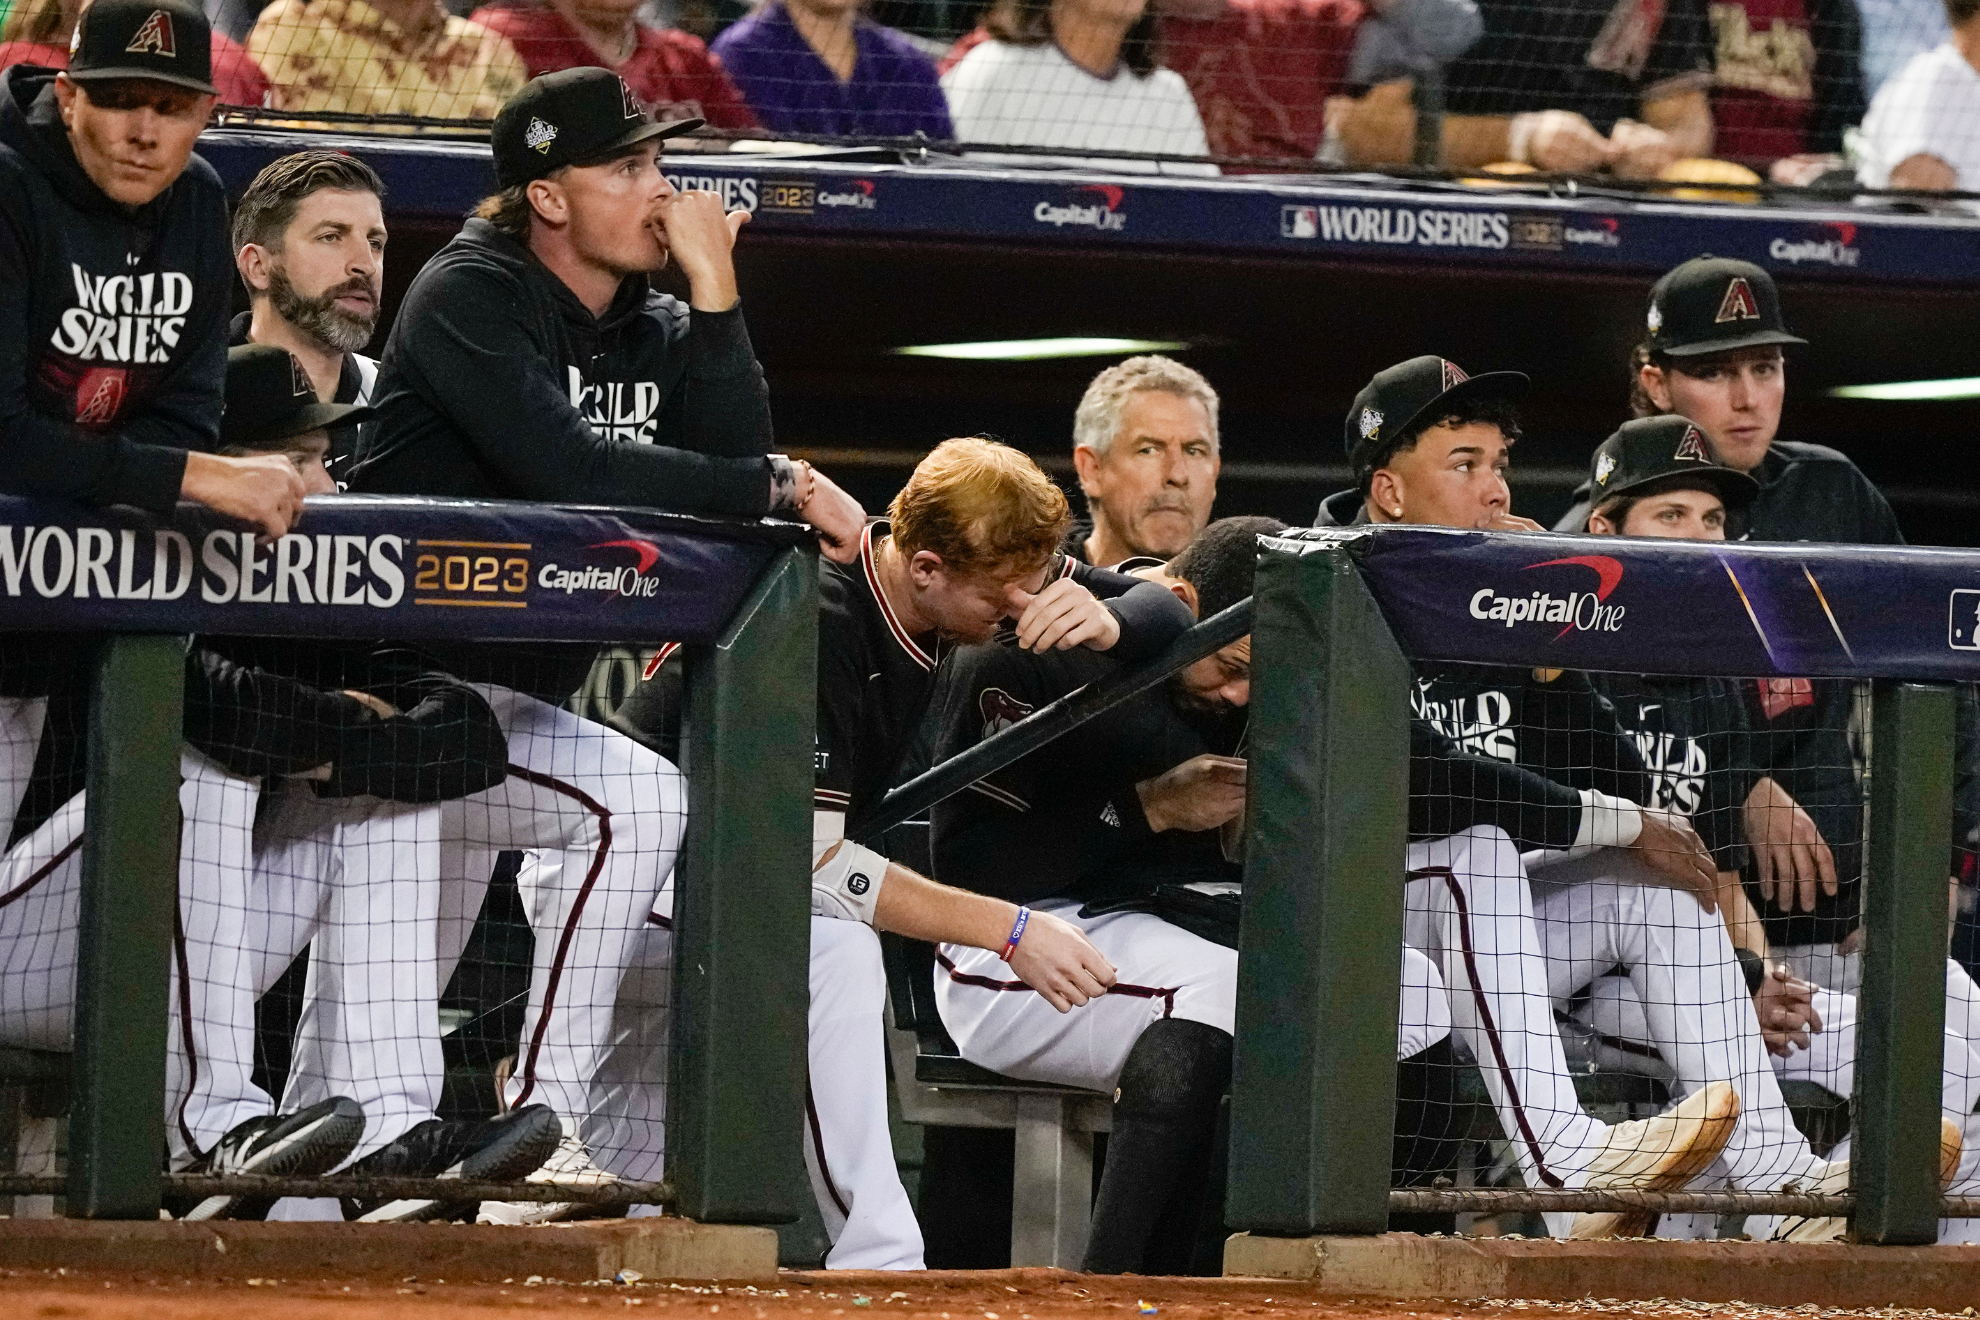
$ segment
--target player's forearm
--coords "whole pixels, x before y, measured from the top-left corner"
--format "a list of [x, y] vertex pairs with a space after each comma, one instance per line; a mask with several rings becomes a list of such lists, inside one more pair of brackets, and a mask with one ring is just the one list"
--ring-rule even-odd
[[[1351, 164], [1405, 164], [1415, 157], [1415, 113], [1411, 99], [1413, 84], [1406, 80], [1380, 85], [1353, 103], [1337, 127]], [[1447, 114], [1443, 118], [1442, 163], [1448, 168], [1472, 168], [1509, 159], [1511, 117]]]
[[1016, 920], [1017, 906], [1006, 901], [942, 885], [900, 865], [890, 864], [874, 911], [874, 928], [932, 942], [962, 944], [1001, 952]]

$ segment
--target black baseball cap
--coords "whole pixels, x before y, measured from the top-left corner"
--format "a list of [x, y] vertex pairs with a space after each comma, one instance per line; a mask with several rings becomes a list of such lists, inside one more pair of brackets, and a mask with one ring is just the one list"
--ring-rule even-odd
[[534, 78], [502, 106], [494, 121], [491, 136], [498, 187], [507, 188], [538, 179], [557, 169], [657, 138], [668, 138], [691, 132], [705, 123], [700, 117], [657, 123], [648, 118], [626, 82], [610, 70], [591, 67], [562, 70]]
[[1394, 451], [1396, 443], [1420, 422], [1431, 422], [1463, 402], [1483, 395], [1519, 399], [1529, 387], [1529, 377], [1519, 372], [1492, 372], [1470, 377], [1453, 362], [1426, 354], [1378, 372], [1356, 397], [1344, 424], [1345, 449], [1358, 478], [1375, 469]]
[[1685, 357], [1770, 344], [1804, 344], [1808, 341], [1788, 333], [1783, 323], [1777, 287], [1768, 272], [1753, 263], [1707, 255], [1692, 259], [1667, 272], [1653, 287], [1647, 318], [1651, 349], [1668, 356]]
[[95, 0], [80, 14], [72, 39], [67, 73], [72, 81], [83, 84], [118, 79], [146, 79], [171, 84], [207, 94], [218, 94], [211, 80], [211, 29], [203, 10], [176, 0]]
[[1760, 486], [1751, 476], [1719, 463], [1703, 431], [1687, 419], [1675, 414], [1627, 421], [1595, 450], [1591, 470], [1591, 506], [1597, 508], [1617, 497], [1638, 498], [1677, 489], [1703, 489], [1718, 494], [1728, 511], [1744, 510], [1757, 496]]
[[319, 402], [307, 372], [291, 352], [274, 345], [246, 344], [229, 349], [220, 442], [223, 448], [260, 449], [316, 429], [364, 422], [374, 415], [370, 406]]

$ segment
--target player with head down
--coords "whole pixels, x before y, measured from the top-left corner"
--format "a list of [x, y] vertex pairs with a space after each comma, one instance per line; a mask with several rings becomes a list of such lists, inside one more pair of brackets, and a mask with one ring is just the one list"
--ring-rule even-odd
[[[1718, 904], [1720, 879], [1711, 853], [1683, 812], [1653, 806], [1643, 759], [1609, 703], [1577, 672], [1418, 662], [1412, 701], [1418, 718], [1437, 726], [1471, 752], [1505, 761], [1579, 794], [1591, 807], [1566, 859], [1557, 844], [1530, 861], [1532, 911], [1544, 943], [1547, 993], [1560, 1005], [1613, 965], [1624, 965], [1652, 1019], [1651, 1031], [1685, 1095], [1678, 1113], [1735, 1089], [1743, 1102], [1716, 1173], [1739, 1190], [1767, 1191], [1832, 1177], [1836, 1170], [1814, 1155], [1787, 1112]], [[1379, 372], [1359, 395], [1346, 423], [1346, 442], [1361, 484], [1322, 504], [1323, 523], [1408, 523], [1483, 530], [1540, 531], [1538, 524], [1512, 514], [1504, 472], [1519, 432], [1516, 402], [1528, 382], [1515, 372], [1470, 377], [1444, 359], [1426, 355]], [[1646, 1216], [1610, 1216], [1626, 1235], [1642, 1235]], [[1547, 1182], [1549, 1165], [1535, 1154], [1537, 1177]], [[1529, 1094], [1524, 1107], [1529, 1115], [1545, 1106]], [[1550, 1103], [1572, 1105], [1572, 1092]]]
[[[882, 1014], [885, 985], [876, 930], [969, 946], [1005, 963], [1059, 1013], [1078, 1015], [1113, 982], [1113, 968], [1078, 930], [1045, 914], [1029, 915], [1007, 900], [934, 883], [845, 831], [909, 770], [941, 665], [957, 645], [992, 640], [1024, 653], [1107, 652], [1131, 661], [1151, 657], [1187, 627], [1191, 617], [1169, 593], [1154, 585], [1087, 566], [1056, 551], [1070, 523], [1065, 497], [1028, 456], [983, 439], [951, 439], [924, 458], [893, 502], [887, 519], [866, 526], [853, 565], [821, 563], [817, 775], [815, 810], [807, 1163], [832, 1247], [826, 1263], [833, 1268], [920, 1268], [922, 1237], [896, 1170], [888, 1129]], [[619, 715], [663, 737], [664, 707], [645, 710], [642, 691]], [[658, 1108], [650, 1071], [645, 1084], [627, 1086], [628, 1104]], [[650, 996], [644, 1004], [622, 1003], [622, 1012], [658, 1016], [665, 1008]], [[665, 955], [659, 937], [650, 935], [655, 960]]]
[[[1731, 679], [1601, 673], [1591, 676], [1641, 750], [1651, 773], [1652, 805], [1688, 812], [1711, 843], [1722, 872], [1720, 894], [1774, 1065], [1783, 1079], [1810, 1080], [1841, 1096], [1852, 1095], [1856, 1032], [1856, 996], [1804, 982], [1771, 956], [1766, 932], [1740, 882], [1741, 852], [1772, 853], [1761, 873], [1785, 878], [1832, 868], [1828, 847], [1802, 813], [1798, 845], [1776, 842], [1763, 813], [1801, 813], [1799, 806], [1750, 761], [1747, 711]], [[1592, 460], [1590, 534], [1721, 541], [1731, 520], [1744, 513], [1760, 489], [1751, 476], [1716, 462], [1708, 439], [1682, 416], [1668, 415], [1627, 422], [1598, 448]], [[1960, 963], [1948, 958], [1942, 1159], [1955, 1196], [1980, 1183], [1980, 1153], [1961, 1149], [1980, 1089], [1980, 1056], [1966, 1033], [1980, 995]], [[1597, 979], [1577, 1015], [1607, 1037], [1646, 1043], [1652, 1035], [1639, 993], [1626, 977]], [[1791, 1219], [1775, 1228], [1777, 1238], [1796, 1241], [1837, 1241], [1847, 1226], [1842, 1218]], [[1847, 1137], [1832, 1152], [1827, 1181], [1804, 1191], [1835, 1194], [1848, 1189]], [[1964, 1230], [1947, 1221], [1941, 1240], [1963, 1240]]]
[[[1205, 747], [1234, 748], [1229, 712], [1249, 704], [1248, 637], [1178, 674], [1166, 691], [1136, 699], [1069, 736], [1074, 746], [1036, 752], [936, 808], [937, 870], [945, 879], [1037, 906], [1081, 927], [1120, 971], [1102, 1014], [1057, 1020], [976, 952], [947, 947], [936, 987], [944, 1019], [967, 1059], [1012, 1076], [1116, 1092], [1114, 1126], [1085, 1262], [1095, 1272], [1175, 1267], [1189, 1257], [1178, 1226], [1189, 1221], [1196, 1190], [1179, 1174], [1204, 1147], [1228, 1063], [1235, 990], [1233, 951], [1193, 932], [1210, 929], [1200, 912], [1222, 901], [1197, 882], [1220, 863], [1214, 831], [1242, 810], [1244, 762]], [[1546, 974], [1517, 850], [1565, 846], [1601, 825], [1602, 802], [1509, 765], [1463, 752], [1423, 721], [1413, 722], [1407, 884], [1411, 947], [1405, 951], [1399, 1054], [1416, 1055], [1453, 1027], [1487, 1066], [1486, 1081], [1525, 1167], [1549, 1186], [1651, 1188], [1678, 1185], [1717, 1156], [1738, 1103], [1727, 1086], [1662, 1118], [1604, 1128], [1580, 1112], [1544, 993]], [[961, 655], [943, 690], [940, 753], [951, 756], [1022, 713], [1086, 683], [1075, 656], [1038, 659], [981, 647]], [[1237, 518], [1215, 524], [1155, 578], [1201, 611], [1249, 596], [1260, 523]], [[1596, 1235], [1614, 1225], [1589, 1216], [1581, 1231]]]

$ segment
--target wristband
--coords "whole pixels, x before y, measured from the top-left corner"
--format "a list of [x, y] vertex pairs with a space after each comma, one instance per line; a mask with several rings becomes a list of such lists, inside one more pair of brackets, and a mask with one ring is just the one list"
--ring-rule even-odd
[[1511, 162], [1531, 164], [1531, 145], [1540, 124], [1540, 114], [1528, 112], [1513, 116], [1508, 128], [1508, 157]]
[[791, 508], [793, 512], [802, 513], [815, 492], [816, 482], [815, 471], [808, 460], [799, 459], [794, 462], [803, 470], [804, 478], [802, 494]]
[[1642, 811], [1635, 803], [1597, 790], [1583, 789], [1578, 791], [1581, 803], [1581, 813], [1576, 835], [1571, 846], [1577, 848], [1602, 847], [1629, 847], [1635, 843], [1642, 829]]
[[1745, 947], [1735, 947], [1733, 951], [1746, 981], [1749, 996], [1757, 993], [1765, 981], [1767, 973], [1767, 963], [1758, 955]]
[[1009, 962], [1023, 937], [1031, 915], [1031, 909], [1022, 906], [1017, 909], [1017, 915], [1006, 945], [999, 956], [1004, 962]]

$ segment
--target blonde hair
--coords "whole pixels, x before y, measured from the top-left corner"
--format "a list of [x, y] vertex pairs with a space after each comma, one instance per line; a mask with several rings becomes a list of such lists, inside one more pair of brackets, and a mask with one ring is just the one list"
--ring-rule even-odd
[[16, 0], [0, 23], [0, 42], [23, 42], [52, 45], [62, 44], [66, 39], [64, 14], [59, 0]]
[[1122, 414], [1129, 396], [1142, 391], [1160, 391], [1200, 402], [1207, 412], [1212, 450], [1219, 448], [1219, 396], [1200, 373], [1167, 357], [1156, 355], [1134, 356], [1099, 373], [1090, 383], [1077, 408], [1074, 421], [1074, 447], [1086, 447], [1104, 457], [1120, 430]]
[[1065, 495], [1028, 456], [1007, 445], [978, 437], [945, 440], [921, 461], [888, 509], [891, 534], [898, 548], [908, 557], [925, 550], [937, 554], [948, 568], [959, 573], [983, 573], [1042, 565], [1057, 549], [1071, 523]]

